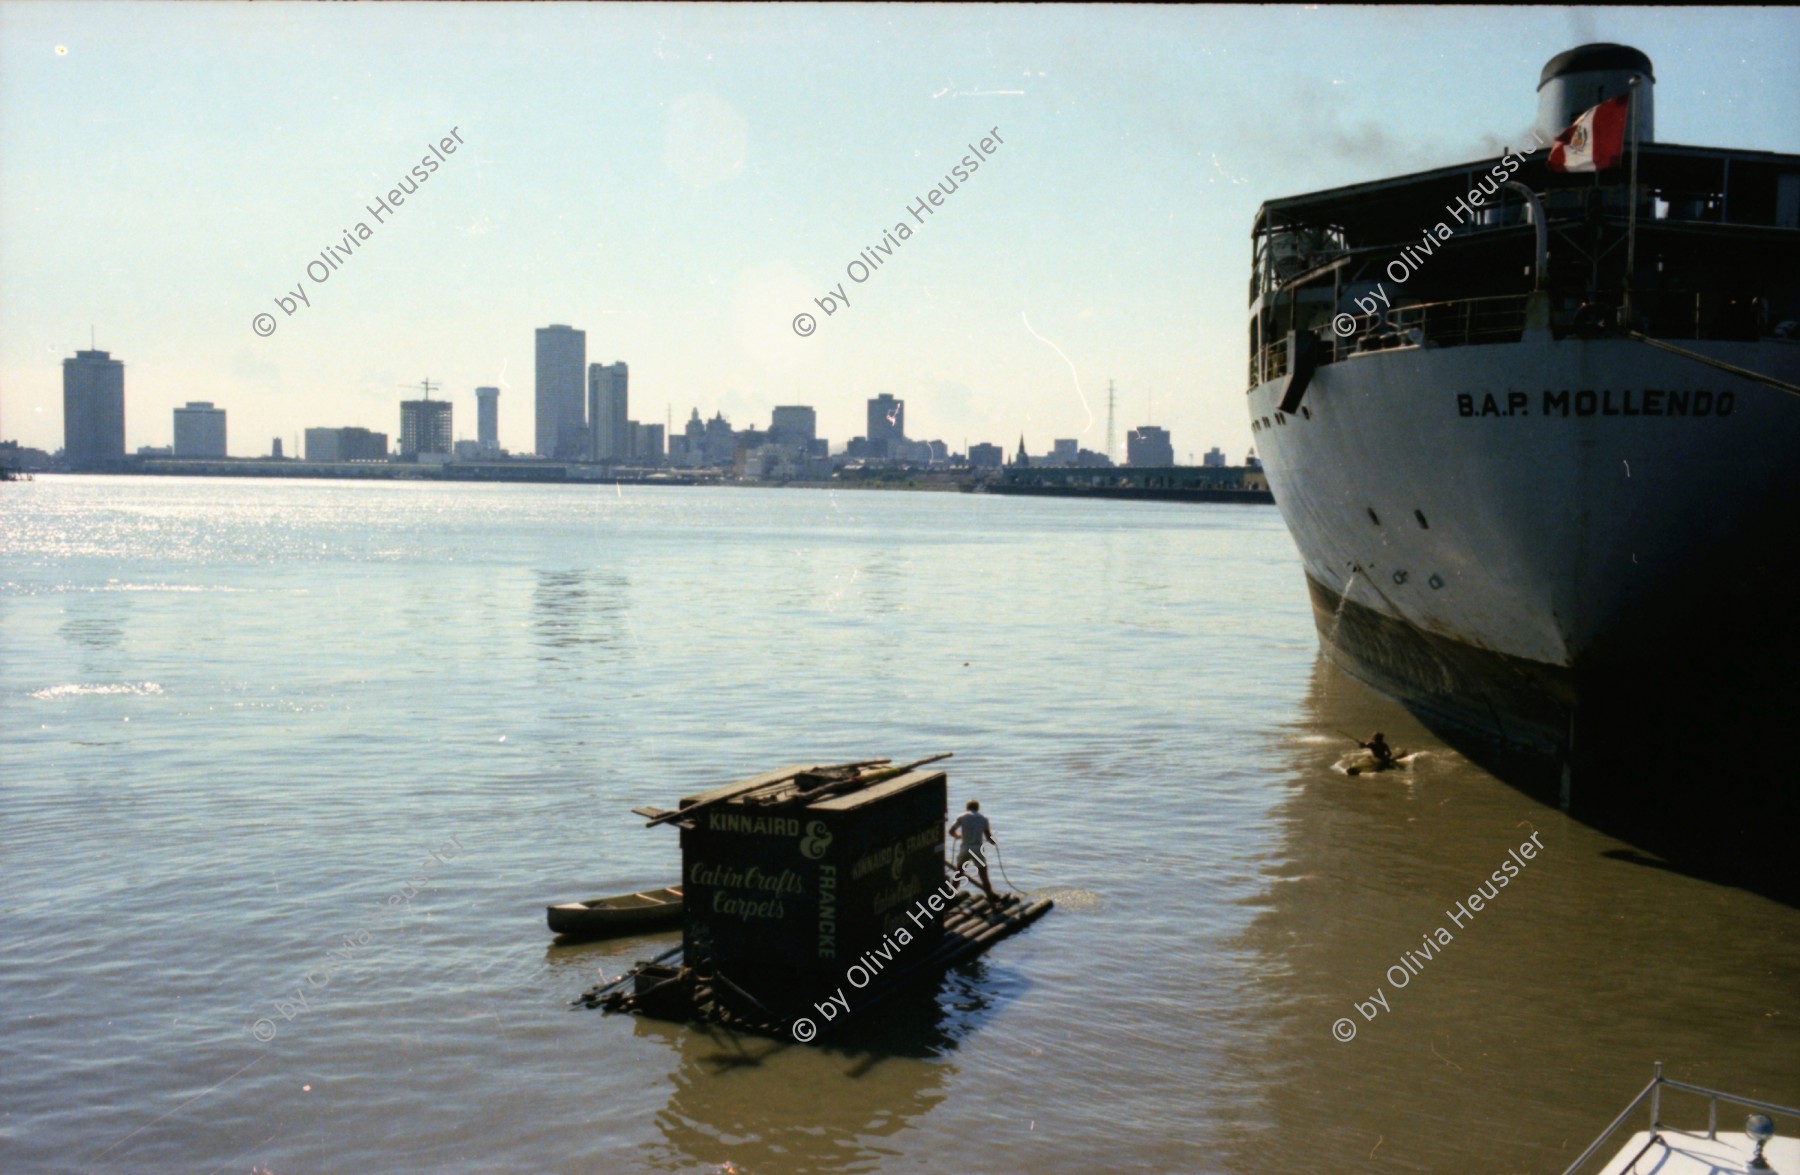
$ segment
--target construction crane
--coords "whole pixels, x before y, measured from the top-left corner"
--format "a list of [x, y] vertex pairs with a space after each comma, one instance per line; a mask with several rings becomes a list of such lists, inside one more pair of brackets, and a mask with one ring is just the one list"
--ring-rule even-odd
[[428, 378], [423, 380], [417, 385], [408, 384], [400, 385], [395, 385], [400, 387], [410, 389], [415, 386], [420, 387], [423, 391], [423, 398], [428, 401], [432, 390], [441, 390], [441, 383], [435, 383]]

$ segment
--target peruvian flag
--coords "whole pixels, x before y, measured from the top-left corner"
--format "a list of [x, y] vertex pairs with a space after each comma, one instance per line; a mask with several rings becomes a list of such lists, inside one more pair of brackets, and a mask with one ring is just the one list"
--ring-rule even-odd
[[1630, 95], [1620, 95], [1586, 111], [1570, 126], [1557, 135], [1547, 160], [1548, 170], [1566, 173], [1598, 172], [1617, 166], [1623, 156]]

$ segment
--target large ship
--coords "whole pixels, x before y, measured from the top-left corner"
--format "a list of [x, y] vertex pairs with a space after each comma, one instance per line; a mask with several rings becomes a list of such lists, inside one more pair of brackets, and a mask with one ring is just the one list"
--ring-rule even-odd
[[[1264, 203], [1255, 219], [1249, 329], [1249, 412], [1270, 486], [1302, 556], [1324, 653], [1344, 670], [1398, 699], [1450, 744], [1507, 769], [1506, 777], [1587, 817], [1707, 797], [1729, 776], [1751, 799], [1793, 807], [1800, 771], [1782, 750], [1800, 706], [1800, 182], [1800, 156], [1656, 142], [1651, 60], [1633, 47], [1592, 43], [1553, 57], [1540, 77], [1536, 140], [1489, 159]], [[1608, 119], [1625, 137], [1609, 157]]]

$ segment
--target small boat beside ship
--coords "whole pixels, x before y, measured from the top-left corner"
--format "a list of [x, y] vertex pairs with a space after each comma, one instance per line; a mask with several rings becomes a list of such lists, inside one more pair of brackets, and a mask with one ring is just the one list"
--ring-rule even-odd
[[1384, 761], [1367, 750], [1360, 750], [1344, 757], [1337, 766], [1348, 776], [1371, 775], [1389, 772], [1409, 771], [1418, 753], [1395, 749], [1391, 758]]
[[546, 906], [547, 922], [551, 932], [570, 938], [596, 938], [610, 935], [636, 933], [681, 925], [683, 913], [683, 894], [680, 886], [671, 886], [647, 891]]

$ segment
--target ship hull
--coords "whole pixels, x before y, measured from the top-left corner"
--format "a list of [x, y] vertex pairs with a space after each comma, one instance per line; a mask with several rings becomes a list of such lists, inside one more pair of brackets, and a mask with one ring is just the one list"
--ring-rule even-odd
[[[1278, 413], [1284, 380], [1253, 388], [1250, 406], [1269, 483], [1302, 556], [1323, 649], [1340, 667], [1399, 700], [1457, 747], [1507, 766], [1506, 778], [1587, 815], [1606, 816], [1645, 802], [1694, 797], [1697, 771], [1716, 777], [1720, 763], [1780, 764], [1785, 731], [1800, 697], [1795, 595], [1800, 568], [1800, 398], [1626, 340], [1559, 340], [1534, 332], [1519, 343], [1374, 352], [1318, 368], [1296, 414]], [[1698, 342], [1691, 349], [1792, 382], [1800, 382], [1800, 348], [1790, 344]], [[1753, 798], [1794, 806], [1793, 769], [1748, 788]]]

